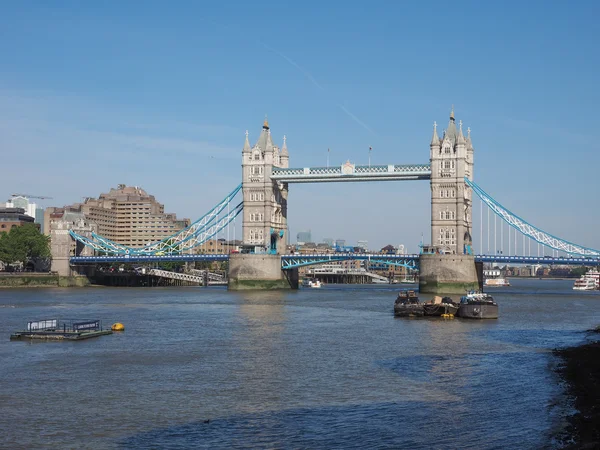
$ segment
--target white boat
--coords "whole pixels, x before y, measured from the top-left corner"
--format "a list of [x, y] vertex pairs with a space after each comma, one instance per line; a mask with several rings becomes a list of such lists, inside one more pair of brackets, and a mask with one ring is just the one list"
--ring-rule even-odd
[[489, 287], [497, 287], [510, 286], [509, 282], [506, 278], [500, 277], [497, 278], [486, 278], [484, 282], [484, 286]]
[[302, 282], [302, 286], [304, 287], [315, 288], [320, 288], [321, 286], [321, 281], [316, 278], [304, 278]]
[[594, 269], [592, 269], [575, 281], [573, 288], [573, 290], [581, 290], [585, 291], [594, 290], [598, 290], [600, 287], [600, 272]]
[[484, 286], [489, 287], [496, 287], [511, 286], [507, 279], [502, 276], [502, 272], [498, 269], [490, 269], [488, 270], [484, 270], [483, 272], [485, 280], [484, 281]]

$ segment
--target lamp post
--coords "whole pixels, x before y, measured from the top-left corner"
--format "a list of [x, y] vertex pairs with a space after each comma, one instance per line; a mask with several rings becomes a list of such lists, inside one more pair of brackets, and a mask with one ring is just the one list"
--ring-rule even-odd
[[330, 150], [328, 147], [327, 154], [327, 169], [329, 166], [329, 158]]
[[370, 145], [369, 150], [369, 169], [371, 166], [371, 154], [372, 148]]

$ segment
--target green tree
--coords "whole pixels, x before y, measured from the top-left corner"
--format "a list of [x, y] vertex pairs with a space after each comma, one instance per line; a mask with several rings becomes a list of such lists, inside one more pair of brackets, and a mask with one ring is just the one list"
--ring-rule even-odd
[[20, 227], [14, 227], [7, 233], [0, 234], [0, 260], [7, 264], [13, 264], [19, 262], [25, 263], [32, 258], [49, 258], [51, 255], [49, 241], [49, 237], [40, 233], [37, 227], [33, 224], [27, 224]]

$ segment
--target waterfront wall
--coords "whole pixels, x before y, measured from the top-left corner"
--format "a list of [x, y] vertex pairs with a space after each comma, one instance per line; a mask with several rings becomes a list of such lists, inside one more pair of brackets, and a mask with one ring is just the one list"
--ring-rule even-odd
[[285, 271], [281, 270], [281, 257], [278, 255], [256, 254], [231, 254], [229, 260], [228, 289], [233, 290], [245, 290], [250, 289], [254, 290], [269, 289], [298, 289], [298, 270], [294, 269]]
[[69, 276], [65, 277], [52, 273], [48, 274], [28, 273], [23, 273], [21, 274], [4, 274], [0, 275], [0, 288], [37, 287], [81, 287], [90, 285], [89, 279], [85, 276]]
[[424, 293], [445, 294], [464, 294], [466, 291], [480, 288], [480, 283], [473, 255], [425, 254], [421, 254], [419, 260], [419, 290]]

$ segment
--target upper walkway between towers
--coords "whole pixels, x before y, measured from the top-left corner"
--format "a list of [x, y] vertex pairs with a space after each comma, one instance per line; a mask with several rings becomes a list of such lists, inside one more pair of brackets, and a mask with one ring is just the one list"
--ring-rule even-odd
[[358, 166], [347, 162], [339, 166], [319, 167], [289, 168], [283, 168], [273, 167], [271, 177], [272, 180], [288, 183], [340, 182], [372, 181], [385, 180], [428, 180], [431, 176], [431, 167], [429, 163], [425, 164], [412, 164], [364, 165]]

